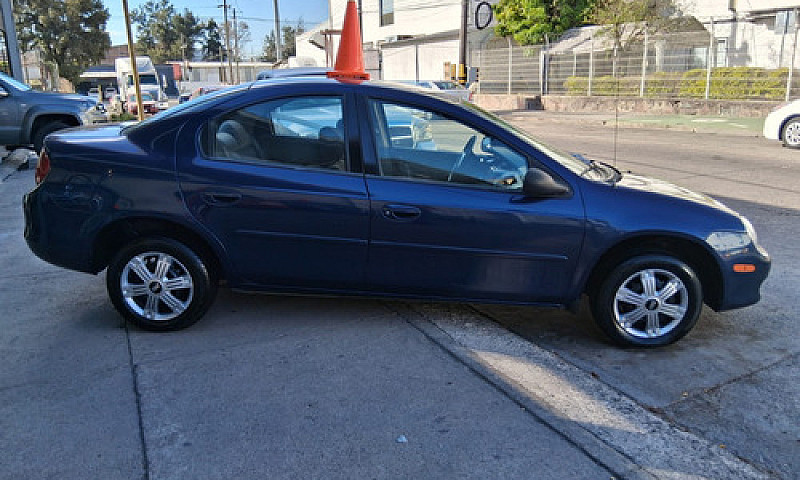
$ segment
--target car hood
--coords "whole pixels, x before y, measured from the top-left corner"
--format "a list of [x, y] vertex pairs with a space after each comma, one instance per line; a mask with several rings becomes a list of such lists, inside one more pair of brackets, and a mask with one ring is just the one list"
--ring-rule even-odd
[[691, 202], [726, 211], [730, 213], [734, 213], [732, 210], [717, 200], [707, 195], [695, 192], [680, 186], [658, 179], [626, 173], [616, 185], [620, 188], [626, 188], [639, 191], [647, 192]]
[[88, 101], [94, 101], [96, 104], [98, 101], [97, 96], [93, 97], [77, 94], [70, 94], [51, 92], [37, 92], [36, 91], [37, 95], [41, 95], [45, 98], [56, 101], [76, 101], [84, 103]]

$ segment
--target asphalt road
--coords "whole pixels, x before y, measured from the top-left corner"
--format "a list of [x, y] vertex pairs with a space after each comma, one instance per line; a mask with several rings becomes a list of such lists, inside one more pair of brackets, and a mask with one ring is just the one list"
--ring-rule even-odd
[[[727, 313], [704, 312], [694, 332], [675, 345], [655, 350], [625, 350], [610, 346], [584, 313], [577, 315], [540, 309], [389, 302], [369, 300], [253, 296], [224, 291], [202, 322], [183, 333], [154, 334], [125, 327], [105, 297], [104, 278], [60, 270], [35, 258], [22, 243], [19, 196], [32, 186], [32, 172], [3, 172], [0, 195], [0, 347], [0, 451], [9, 452], [0, 463], [0, 478], [583, 478], [800, 478], [800, 390], [797, 317], [798, 251], [800, 154], [759, 138], [657, 130], [619, 130], [615, 164], [622, 169], [656, 176], [711, 194], [749, 216], [775, 261], [760, 305]], [[613, 129], [548, 114], [526, 113], [508, 116], [551, 144], [614, 163]]]
[[619, 129], [583, 122], [571, 116], [531, 112], [505, 116], [553, 146], [613, 164], [623, 170], [662, 178], [711, 195], [747, 216], [753, 222], [761, 240], [773, 258], [772, 272], [762, 288], [762, 301], [755, 306], [718, 314], [706, 308], [693, 332], [673, 346], [651, 351], [610, 349], [585, 312], [578, 316], [563, 312], [518, 308], [479, 307], [502, 325], [597, 377], [604, 383], [628, 395], [646, 408], [781, 478], [800, 479], [800, 334], [797, 286], [800, 282], [800, 248], [796, 240], [800, 227], [800, 151], [783, 148], [778, 143], [749, 135], [703, 134], [665, 129]]

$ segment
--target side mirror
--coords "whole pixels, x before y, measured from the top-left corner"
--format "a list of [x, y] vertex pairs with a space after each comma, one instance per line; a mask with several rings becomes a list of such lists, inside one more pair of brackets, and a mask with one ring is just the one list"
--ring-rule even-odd
[[4, 98], [9, 96], [8, 92], [5, 89], [1, 88], [0, 89], [0, 98]]
[[523, 193], [526, 197], [537, 198], [548, 198], [559, 197], [567, 194], [571, 191], [568, 186], [561, 183], [555, 179], [548, 173], [538, 168], [533, 167], [528, 169], [523, 181]]

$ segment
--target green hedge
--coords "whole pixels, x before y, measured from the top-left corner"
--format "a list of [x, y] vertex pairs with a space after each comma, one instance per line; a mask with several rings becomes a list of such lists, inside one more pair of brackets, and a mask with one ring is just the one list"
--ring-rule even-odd
[[[753, 67], [720, 67], [712, 69], [709, 99], [755, 99], [780, 100], [784, 98], [789, 69], [785, 68], [773, 70]], [[658, 72], [647, 76], [645, 83], [645, 95], [652, 97], [678, 97], [705, 98], [707, 71], [704, 69], [695, 69], [680, 73]], [[602, 76], [595, 77], [592, 83], [592, 94], [600, 96], [639, 96], [641, 78]], [[569, 77], [563, 82], [568, 94], [575, 95], [586, 95], [588, 91], [588, 77]], [[793, 74], [793, 89], [800, 83], [799, 73]]]

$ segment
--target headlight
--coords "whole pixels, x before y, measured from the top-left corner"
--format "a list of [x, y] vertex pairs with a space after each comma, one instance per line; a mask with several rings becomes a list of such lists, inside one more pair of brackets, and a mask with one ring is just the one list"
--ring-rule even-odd
[[751, 242], [751, 238], [748, 233], [734, 232], [728, 232], [722, 231], [720, 232], [712, 232], [706, 239], [707, 243], [717, 252], [726, 254], [737, 253], [748, 246]]
[[757, 234], [751, 222], [747, 218], [742, 216], [740, 218], [745, 228], [746, 232], [752, 240], [753, 243], [757, 243]]
[[746, 232], [750, 237], [754, 246], [760, 254], [764, 256], [768, 256], [768, 252], [762, 247], [758, 241], [757, 233], [751, 222], [744, 216], [740, 216], [740, 219], [745, 227]]
[[750, 221], [746, 217], [740, 216], [740, 220], [746, 232], [736, 232], [724, 231], [712, 232], [706, 239], [707, 243], [715, 250], [724, 256], [734, 255], [743, 252], [752, 244], [755, 249], [763, 256], [768, 256], [767, 252], [759, 245], [756, 232]]

